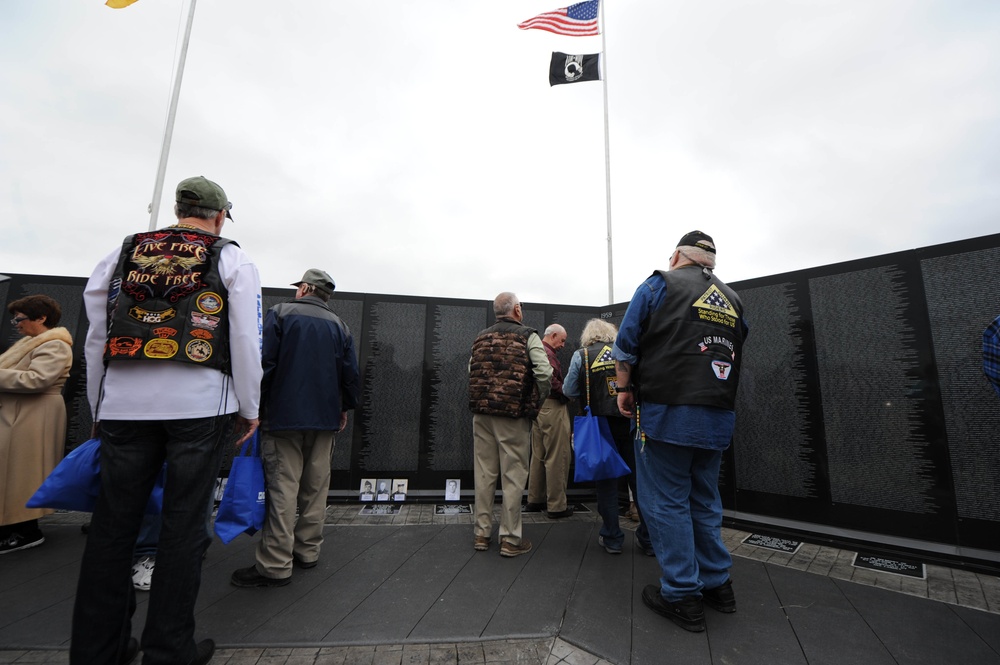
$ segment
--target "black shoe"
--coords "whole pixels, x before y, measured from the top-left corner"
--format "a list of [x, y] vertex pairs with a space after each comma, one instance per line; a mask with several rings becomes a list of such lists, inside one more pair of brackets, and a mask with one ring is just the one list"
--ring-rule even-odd
[[655, 612], [671, 620], [679, 626], [691, 632], [702, 632], [706, 629], [704, 617], [703, 604], [701, 599], [695, 596], [687, 596], [678, 601], [668, 602], [662, 598], [659, 587], [655, 585], [648, 585], [643, 588], [642, 597], [644, 604]]
[[0, 555], [31, 548], [39, 546], [46, 541], [40, 529], [30, 533], [24, 534], [17, 532], [10, 533], [6, 538], [0, 540]]
[[316, 567], [318, 564], [318, 559], [313, 561], [305, 561], [294, 555], [293, 556], [293, 566], [303, 569], [310, 569]]
[[642, 544], [637, 541], [637, 545], [644, 555], [650, 557], [655, 557], [656, 554], [651, 544], [647, 546]]
[[542, 512], [544, 508], [544, 504], [538, 503], [531, 503], [529, 502], [524, 505], [522, 512], [529, 513]]
[[[254, 565], [234, 571], [231, 577], [231, 584], [240, 587], [276, 587], [290, 584], [291, 578], [284, 578], [282, 579], [265, 577], [258, 572], [255, 565]], [[214, 642], [212, 646], [214, 651]]]
[[573, 506], [569, 506], [564, 510], [555, 512], [551, 511], [547, 511], [547, 516], [551, 519], [557, 519], [569, 517], [573, 515], [574, 511]]
[[736, 612], [736, 604], [734, 592], [732, 588], [731, 578], [724, 583], [724, 584], [712, 589], [702, 589], [702, 596], [704, 603], [715, 610], [724, 613], [732, 613]]
[[215, 648], [214, 640], [210, 639], [205, 639], [196, 645], [196, 657], [191, 661], [190, 665], [205, 665], [210, 662], [214, 654]]
[[134, 637], [130, 637], [125, 649], [119, 661], [119, 665], [128, 665], [134, 661], [139, 651], [139, 641]]

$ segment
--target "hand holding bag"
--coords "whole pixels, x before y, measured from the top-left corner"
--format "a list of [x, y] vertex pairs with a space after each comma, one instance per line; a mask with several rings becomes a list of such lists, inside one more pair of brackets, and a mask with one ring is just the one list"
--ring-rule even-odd
[[234, 456], [222, 499], [219, 505], [215, 522], [215, 532], [226, 545], [242, 533], [252, 535], [262, 528], [265, 516], [265, 480], [262, 460], [260, 456], [258, 431], [243, 444], [238, 454]]
[[586, 390], [586, 404], [583, 415], [574, 417], [574, 482], [594, 481], [620, 477], [630, 473], [630, 469], [619, 454], [605, 417], [592, 415], [590, 409], [590, 382], [589, 359], [586, 347], [583, 351], [584, 358]]

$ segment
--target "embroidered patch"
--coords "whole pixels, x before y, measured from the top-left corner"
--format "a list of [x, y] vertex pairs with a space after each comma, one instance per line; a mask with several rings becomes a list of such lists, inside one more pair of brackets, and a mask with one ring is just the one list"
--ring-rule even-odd
[[173, 357], [177, 353], [179, 346], [174, 340], [158, 339], [149, 340], [143, 350], [145, 356], [152, 359], [167, 359]]
[[191, 325], [197, 328], [202, 328], [210, 330], [215, 330], [218, 326], [221, 320], [220, 317], [213, 316], [199, 312], [191, 312]]
[[617, 386], [617, 380], [616, 376], [609, 376], [605, 378], [609, 396], [616, 397], [618, 393]]
[[728, 299], [716, 285], [712, 284], [706, 292], [691, 305], [696, 309], [699, 320], [735, 328], [738, 320], [738, 315]]
[[732, 363], [716, 360], [711, 363], [714, 372], [718, 379], [723, 380], [728, 380]]
[[614, 361], [611, 356], [612, 350], [611, 345], [605, 345], [591, 363], [591, 371], [595, 372], [605, 369], [614, 367]]
[[725, 337], [719, 336], [704, 336], [698, 344], [699, 351], [703, 353], [709, 350], [710, 346], [722, 346], [728, 351], [731, 358], [735, 361], [735, 357], [734, 345], [732, 341]]
[[176, 316], [177, 312], [174, 308], [169, 308], [165, 310], [157, 311], [147, 310], [136, 306], [131, 308], [128, 312], [128, 316], [143, 323], [151, 323], [149, 324], [162, 323], [168, 321]]
[[193, 337], [206, 340], [214, 337], [211, 332], [201, 329], [197, 329], [190, 332], [189, 334]]
[[223, 308], [223, 300], [219, 294], [212, 292], [206, 292], [197, 296], [196, 300], [196, 304], [199, 310], [207, 314], [218, 314]]
[[108, 342], [108, 348], [111, 356], [121, 355], [134, 356], [142, 346], [142, 339], [134, 337], [113, 337]]
[[211, 357], [213, 350], [211, 345], [207, 341], [195, 339], [189, 342], [185, 348], [185, 353], [187, 357], [196, 362], [203, 362], [207, 360]]
[[178, 331], [177, 329], [166, 327], [159, 327], [152, 330], [153, 334], [160, 338], [164, 338], [173, 337], [177, 335]]

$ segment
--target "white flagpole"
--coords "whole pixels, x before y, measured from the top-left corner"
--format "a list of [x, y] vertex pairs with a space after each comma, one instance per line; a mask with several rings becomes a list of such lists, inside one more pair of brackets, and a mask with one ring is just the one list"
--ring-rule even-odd
[[163, 185], [179, 95], [194, 16], [196, 0], [190, 0], [188, 16], [171, 97], [158, 167], [152, 201], [150, 205], [150, 216], [149, 231], [156, 230], [158, 212], [161, 200]]
[[602, 38], [602, 46], [600, 59], [603, 89], [604, 121], [605, 161], [606, 181], [606, 205], [607, 227], [608, 277], [608, 305], [614, 304], [613, 267], [611, 197], [609, 133], [609, 126], [607, 80], [607, 60], [605, 34], [604, 7], [604, 0], [599, 0], [600, 18], [600, 30]]

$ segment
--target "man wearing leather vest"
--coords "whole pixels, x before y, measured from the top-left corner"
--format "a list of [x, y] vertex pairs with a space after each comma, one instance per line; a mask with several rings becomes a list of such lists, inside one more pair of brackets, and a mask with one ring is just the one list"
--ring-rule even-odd
[[524, 314], [515, 293], [503, 292], [496, 297], [493, 304], [496, 323], [479, 334], [473, 344], [469, 367], [469, 405], [473, 415], [475, 498], [474, 550], [486, 551], [491, 543], [493, 506], [498, 475], [501, 479], [503, 499], [498, 536], [501, 556], [513, 557], [528, 553], [533, 546], [521, 533], [521, 499], [527, 477], [532, 422], [549, 392], [552, 370], [537, 332], [521, 323]]
[[718, 484], [722, 453], [730, 444], [735, 422], [734, 404], [739, 381], [743, 344], [748, 332], [739, 295], [714, 275], [716, 247], [711, 237], [699, 230], [684, 235], [670, 258], [669, 272], [657, 271], [638, 287], [626, 311], [612, 353], [616, 364], [618, 407], [623, 415], [634, 418], [638, 499], [662, 573], [659, 585], [647, 585], [642, 592], [644, 604], [688, 631], [705, 631], [704, 605], [728, 614], [737, 610], [729, 573], [732, 559], [721, 537], [722, 507]]
[[258, 270], [238, 245], [219, 236], [232, 206], [220, 185], [200, 176], [181, 181], [175, 192], [176, 225], [131, 236], [98, 264], [85, 287], [84, 300], [90, 326], [85, 343], [88, 394], [101, 447], [101, 491], [94, 510], [82, 561], [73, 615], [70, 661], [73, 665], [117, 665], [134, 660], [140, 645], [131, 635], [131, 618], [136, 606], [131, 574], [133, 553], [147, 501], [157, 476], [166, 461], [162, 519], [141, 644], [144, 663], [202, 665], [212, 659], [214, 641], [194, 642], [194, 607], [199, 590], [202, 558], [212, 539], [208, 529], [212, 493], [225, 447], [247, 440], [257, 428], [261, 377], [261, 294]]

